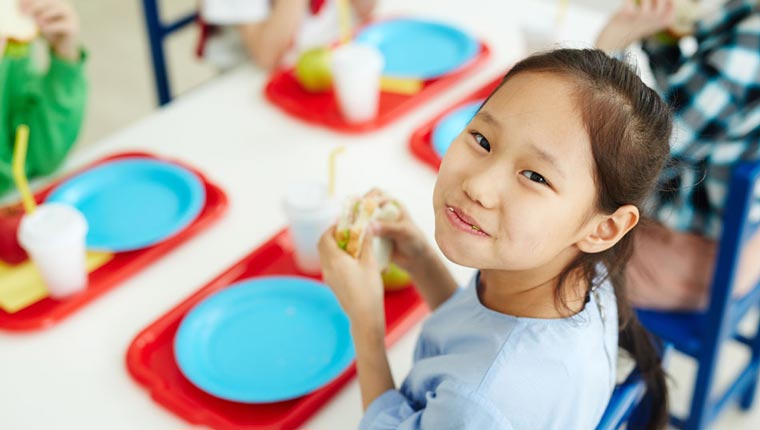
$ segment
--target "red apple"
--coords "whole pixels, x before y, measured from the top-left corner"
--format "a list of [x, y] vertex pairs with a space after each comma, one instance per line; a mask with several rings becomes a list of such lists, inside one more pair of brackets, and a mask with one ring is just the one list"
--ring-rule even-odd
[[27, 254], [19, 244], [17, 238], [17, 234], [20, 222], [24, 215], [24, 211], [21, 204], [17, 204], [0, 208], [0, 259], [11, 264], [17, 264], [27, 259]]

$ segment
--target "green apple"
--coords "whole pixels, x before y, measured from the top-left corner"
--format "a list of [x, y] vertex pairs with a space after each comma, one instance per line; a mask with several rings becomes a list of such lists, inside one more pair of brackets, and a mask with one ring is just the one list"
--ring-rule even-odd
[[393, 263], [390, 263], [386, 269], [382, 273], [382, 279], [386, 290], [389, 291], [399, 290], [405, 288], [410, 285], [411, 279], [409, 273]]
[[332, 84], [331, 61], [331, 50], [325, 47], [320, 47], [307, 50], [302, 53], [298, 59], [295, 68], [295, 76], [299, 83], [309, 92], [320, 92], [325, 91], [330, 88]]

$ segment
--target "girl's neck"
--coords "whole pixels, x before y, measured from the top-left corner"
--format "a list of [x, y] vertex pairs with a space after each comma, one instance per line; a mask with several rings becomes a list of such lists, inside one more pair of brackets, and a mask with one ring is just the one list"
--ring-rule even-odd
[[581, 311], [585, 304], [587, 292], [589, 288], [588, 281], [578, 274], [571, 274], [566, 278], [559, 302], [555, 292], [559, 272], [550, 274], [527, 271], [516, 272], [497, 270], [481, 270], [480, 281], [477, 287], [480, 300], [484, 306], [494, 311], [518, 317], [548, 319], [565, 318], [573, 315]]

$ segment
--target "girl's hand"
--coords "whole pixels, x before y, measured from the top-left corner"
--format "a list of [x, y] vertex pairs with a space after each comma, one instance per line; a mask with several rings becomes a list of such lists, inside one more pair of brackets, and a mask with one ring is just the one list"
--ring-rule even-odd
[[597, 38], [596, 47], [609, 52], [624, 49], [633, 43], [648, 37], [666, 29], [673, 25], [675, 18], [675, 11], [674, 0], [625, 0], [622, 8], [615, 13], [602, 30]]
[[30, 15], [38, 26], [42, 35], [47, 39], [56, 55], [64, 59], [74, 62], [79, 61], [79, 54], [77, 37], [79, 32], [79, 20], [73, 8], [67, 3], [62, 0], [20, 0], [20, 6], [22, 11]]
[[354, 326], [360, 326], [375, 330], [384, 330], [385, 326], [384, 303], [384, 290], [380, 272], [373, 253], [371, 232], [367, 231], [358, 260], [352, 257], [339, 247], [334, 237], [334, 226], [322, 235], [318, 246], [322, 270], [323, 280], [332, 290]]
[[432, 251], [427, 240], [423, 234], [413, 222], [406, 209], [396, 201], [394, 201], [401, 211], [401, 217], [396, 221], [376, 221], [372, 223], [371, 230], [376, 235], [393, 241], [393, 251], [391, 255], [391, 260], [406, 271], [413, 273], [425, 262], [425, 257], [432, 255]]
[[376, 5], [376, 0], [352, 0], [352, 4], [357, 16], [361, 22], [367, 22], [371, 17], [373, 12]]

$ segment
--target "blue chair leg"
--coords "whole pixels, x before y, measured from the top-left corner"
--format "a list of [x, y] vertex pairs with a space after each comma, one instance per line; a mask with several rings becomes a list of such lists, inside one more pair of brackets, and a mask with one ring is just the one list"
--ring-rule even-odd
[[651, 415], [651, 396], [647, 393], [642, 398], [637, 406], [632, 411], [625, 428], [629, 430], [645, 430], [647, 421]]
[[[752, 379], [753, 381], [744, 391], [741, 396], [739, 404], [741, 409], [745, 411], [749, 410], [753, 404], [758, 383], [758, 371], [756, 371]], [[757, 330], [752, 341], [751, 350], [751, 365], [760, 362], [760, 322], [759, 320]]]
[[149, 36], [149, 41], [156, 88], [159, 104], [163, 105], [171, 101], [171, 93], [168, 78], [163, 46], [164, 30], [160, 18], [157, 0], [143, 0], [145, 20]]
[[709, 424], [710, 419], [715, 415], [714, 405], [709, 401], [713, 386], [715, 369], [718, 357], [718, 350], [717, 348], [703, 355], [699, 363], [689, 415], [685, 422], [684, 430], [705, 430]]

